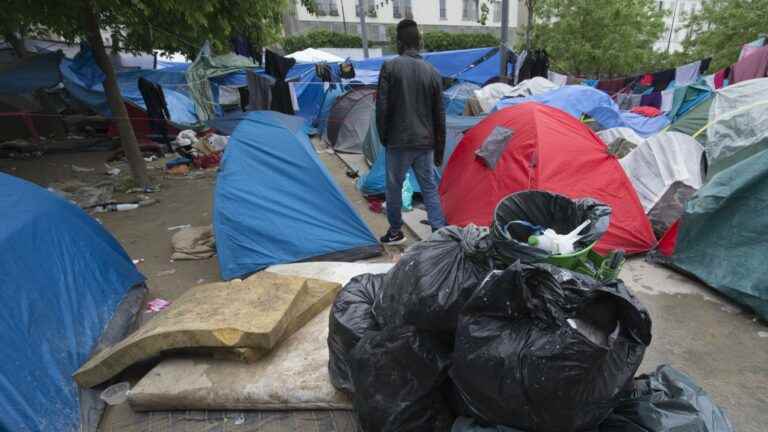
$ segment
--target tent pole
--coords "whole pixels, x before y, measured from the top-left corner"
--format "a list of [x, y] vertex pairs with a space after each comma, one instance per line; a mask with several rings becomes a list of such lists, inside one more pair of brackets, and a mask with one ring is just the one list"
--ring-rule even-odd
[[359, 11], [360, 22], [362, 43], [364, 58], [369, 59], [368, 42], [367, 28], [366, 21], [366, 15], [368, 10], [367, 6], [368, 0], [358, 0], [358, 4], [357, 7]]
[[508, 61], [508, 48], [507, 50], [509, 34], [509, 0], [502, 0], [501, 34], [500, 53], [500, 71], [499, 75], [503, 83], [508, 73], [508, 69], [507, 65]]

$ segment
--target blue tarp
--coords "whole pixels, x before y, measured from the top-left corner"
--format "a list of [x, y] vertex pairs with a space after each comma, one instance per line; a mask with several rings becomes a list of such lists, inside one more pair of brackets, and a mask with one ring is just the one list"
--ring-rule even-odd
[[221, 164], [214, 195], [214, 225], [221, 275], [224, 280], [245, 276], [271, 265], [309, 260], [322, 257], [331, 260], [355, 260], [377, 255], [382, 251], [371, 231], [354, 209], [318, 157], [306, 134], [304, 119], [269, 111], [248, 112], [231, 137]]
[[[455, 76], [457, 80], [473, 82], [482, 86], [490, 79], [499, 75], [501, 63], [501, 54], [497, 51], [493, 56], [469, 69]], [[510, 73], [514, 70], [514, 66], [510, 63], [508, 66], [508, 73]]]
[[669, 124], [669, 120], [664, 116], [648, 118], [632, 113], [620, 111], [618, 105], [605, 93], [589, 86], [579, 85], [568, 85], [539, 95], [517, 98], [501, 99], [496, 106], [496, 110], [530, 101], [536, 101], [562, 110], [579, 119], [583, 115], [588, 115], [604, 128], [629, 127], [641, 136], [646, 137], [658, 132]]
[[[186, 89], [186, 78], [184, 72], [171, 68], [153, 70], [143, 70], [139, 69], [121, 72], [117, 74], [118, 83], [124, 100], [146, 109], [143, 98], [138, 88], [138, 78], [143, 77], [162, 86], [171, 118], [174, 123], [190, 125], [198, 123], [194, 104]], [[63, 59], [59, 66], [65, 86], [72, 96], [102, 115], [111, 116], [111, 113], [102, 84], [98, 83], [91, 87], [87, 86], [71, 68], [72, 60]]]
[[144, 280], [118, 242], [97, 222], [76, 206], [33, 184], [11, 176], [0, 174], [0, 254], [0, 301], [4, 307], [0, 319], [0, 344], [3, 348], [3, 357], [0, 363], [0, 431], [78, 431], [80, 422], [78, 388], [71, 376], [88, 358], [93, 347], [128, 289]]
[[58, 64], [63, 55], [59, 52], [51, 52], [53, 53], [41, 54], [21, 60], [9, 67], [0, 70], [0, 94], [15, 95], [28, 94], [42, 88], [49, 88], [58, 84], [61, 80]]
[[462, 116], [467, 100], [474, 94], [474, 90], [480, 89], [479, 85], [469, 82], [458, 82], [443, 92], [443, 96], [445, 111], [447, 115]]

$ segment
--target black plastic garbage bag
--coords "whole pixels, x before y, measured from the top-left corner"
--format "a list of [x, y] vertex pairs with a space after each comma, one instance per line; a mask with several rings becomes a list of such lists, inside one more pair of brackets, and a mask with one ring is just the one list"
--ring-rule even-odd
[[735, 431], [724, 411], [714, 403], [707, 393], [696, 384], [692, 378], [668, 365], [661, 365], [654, 373], [637, 377], [634, 382], [633, 391], [624, 397], [614, 411], [600, 427], [600, 432], [731, 432]]
[[493, 426], [484, 426], [482, 425], [474, 419], [465, 417], [460, 417], [455, 420], [451, 432], [525, 432], [518, 429], [505, 426], [501, 426], [497, 425]]
[[363, 430], [367, 432], [448, 432], [453, 422], [453, 418], [440, 392], [440, 386], [446, 380], [450, 359], [450, 345], [437, 336], [407, 326], [369, 332], [362, 338], [352, 353], [352, 375], [356, 391], [353, 397], [354, 407]]
[[509, 264], [519, 260], [530, 263], [541, 262], [548, 258], [551, 254], [527, 243], [530, 233], [511, 222], [520, 220], [545, 228], [550, 228], [560, 234], [568, 234], [588, 219], [592, 222], [580, 232], [584, 236], [575, 243], [576, 251], [585, 248], [601, 238], [608, 228], [610, 220], [611, 211], [610, 207], [596, 200], [587, 198], [575, 200], [553, 193], [535, 190], [530, 190], [511, 194], [500, 201], [495, 209], [491, 232], [495, 252], [500, 259]]
[[450, 376], [473, 416], [487, 424], [510, 426], [530, 432], [568, 432], [594, 429], [609, 415], [620, 392], [632, 379], [651, 340], [651, 322], [648, 313], [619, 280], [603, 285], [588, 277], [546, 264], [527, 265], [518, 262], [505, 270], [492, 272], [465, 306], [459, 321]]
[[471, 225], [464, 228], [449, 226], [438, 231], [428, 240], [417, 243], [406, 251], [395, 266], [387, 273], [382, 291], [376, 301], [373, 310], [377, 319], [382, 326], [412, 325], [421, 330], [440, 331], [453, 334], [460, 310], [491, 269], [489, 253], [490, 243], [486, 229]]
[[337, 296], [332, 307], [329, 322], [329, 334], [327, 339], [329, 350], [329, 373], [331, 382], [337, 389], [352, 393], [354, 389], [350, 372], [349, 357], [352, 351], [359, 341], [367, 332], [379, 329], [372, 312], [372, 305], [382, 286], [385, 274], [364, 274], [352, 278], [342, 289]]

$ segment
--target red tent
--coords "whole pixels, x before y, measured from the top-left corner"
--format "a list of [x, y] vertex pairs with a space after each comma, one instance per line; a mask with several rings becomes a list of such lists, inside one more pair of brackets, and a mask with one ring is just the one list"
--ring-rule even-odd
[[[640, 203], [634, 188], [616, 158], [608, 153], [605, 144], [586, 126], [570, 115], [558, 109], [532, 102], [509, 107], [492, 114], [466, 133], [448, 161], [440, 186], [441, 200], [449, 223], [462, 226], [472, 223], [488, 226], [492, 221], [493, 210], [498, 202], [509, 193], [530, 189], [546, 190], [574, 198], [594, 197], [612, 207], [611, 223], [607, 232], [595, 248], [599, 253], [621, 248], [630, 254], [649, 251], [656, 242], [651, 225]], [[490, 168], [475, 152], [480, 149], [497, 127], [512, 129], [513, 133], [494, 168]]]

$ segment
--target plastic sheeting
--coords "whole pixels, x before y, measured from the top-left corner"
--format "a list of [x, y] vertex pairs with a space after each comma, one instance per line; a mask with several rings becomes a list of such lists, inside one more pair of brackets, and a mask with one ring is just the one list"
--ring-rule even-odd
[[[134, 70], [117, 73], [117, 78], [123, 99], [145, 110], [146, 106], [138, 87], [138, 78], [143, 77], [162, 86], [172, 123], [191, 125], [198, 123], [195, 106], [187, 91], [186, 80], [183, 71], [172, 69], [146, 70]], [[86, 86], [76, 73], [70, 69], [71, 60], [63, 59], [59, 67], [65, 87], [74, 98], [87, 105], [100, 114], [107, 116], [112, 116], [102, 84], [97, 84], [92, 87]]]
[[303, 119], [268, 111], [249, 112], [231, 136], [221, 165], [214, 196], [214, 228], [222, 279], [226, 280], [247, 275], [274, 264], [316, 260], [322, 258], [326, 260], [353, 261], [381, 254], [381, 248], [373, 234], [351, 205], [319, 159], [306, 134]]
[[446, 115], [454, 115], [459, 116], [463, 114], [466, 102], [480, 87], [476, 84], [468, 82], [459, 83], [455, 84], [443, 92], [443, 97]]
[[762, 78], [745, 81], [722, 89], [716, 92], [709, 112], [709, 123], [706, 130], [707, 136], [706, 152], [712, 168], [711, 173], [716, 173], [732, 165], [737, 162], [768, 148], [768, 129], [764, 125], [768, 124], [768, 78]]
[[496, 83], [487, 85], [479, 90], [475, 91], [475, 95], [482, 109], [486, 112], [490, 112], [499, 100], [503, 98], [524, 97], [542, 94], [558, 88], [555, 84], [543, 77], [535, 77], [524, 81], [513, 87], [504, 83]]
[[78, 431], [80, 423], [78, 389], [71, 376], [89, 356], [102, 332], [129, 288], [145, 280], [118, 242], [97, 222], [74, 205], [35, 185], [11, 176], [0, 173], [0, 216], [4, 222], [0, 227], [0, 299], [4, 305], [0, 320], [0, 343], [4, 347], [0, 368], [0, 430], [15, 431]]
[[58, 84], [61, 80], [59, 69], [59, 63], [62, 57], [60, 52], [41, 54], [20, 60], [12, 65], [8, 67], [0, 69], [0, 94], [7, 95], [19, 95], [31, 93], [39, 89], [52, 87]]
[[636, 144], [637, 148], [620, 160], [621, 164], [635, 188], [639, 198], [646, 212], [650, 211], [673, 184], [677, 182], [681, 182], [697, 190], [702, 186], [704, 175], [702, 167], [703, 148], [696, 140], [687, 135], [677, 132], [663, 132], [647, 139], [640, 138], [629, 128], [617, 128], [598, 132], [598, 136], [607, 144], [620, 137]]
[[609, 95], [592, 87], [581, 85], [568, 85], [542, 94], [521, 98], [502, 99], [496, 105], [496, 109], [500, 110], [507, 107], [531, 101], [539, 102], [562, 110], [579, 119], [583, 115], [588, 115], [604, 128], [629, 127], [642, 136], [651, 136], [669, 125], [669, 120], [663, 116], [651, 118], [628, 112], [621, 112], [619, 108]]
[[312, 48], [309, 48], [286, 55], [287, 58], [293, 58], [299, 63], [318, 63], [322, 62], [335, 63], [340, 63], [344, 61], [344, 59], [333, 54], [320, 50]]
[[679, 232], [672, 260], [674, 266], [694, 276], [721, 293], [753, 309], [764, 319], [768, 319], [768, 274], [765, 270], [765, 258], [768, 254], [768, 244], [765, 240], [765, 234], [768, 230], [768, 218], [764, 217], [768, 210], [768, 151], [763, 151], [718, 173], [706, 183], [688, 203], [679, 227]]
[[195, 103], [197, 115], [203, 121], [213, 117], [215, 113], [216, 99], [212, 91], [209, 80], [214, 77], [225, 75], [238, 71], [242, 71], [246, 68], [257, 68], [251, 59], [232, 53], [216, 56], [210, 56], [210, 50], [207, 46], [202, 49], [193, 63], [186, 71], [186, 78], [190, 95]]

